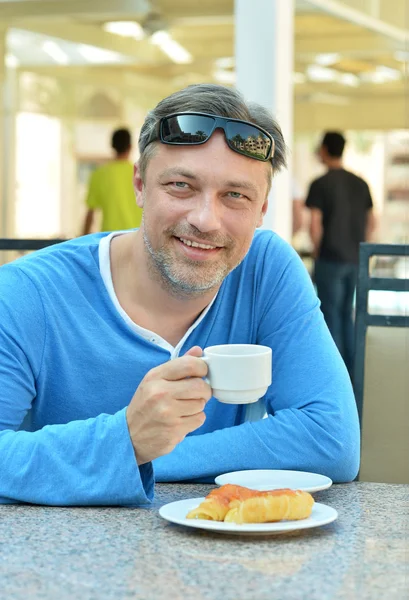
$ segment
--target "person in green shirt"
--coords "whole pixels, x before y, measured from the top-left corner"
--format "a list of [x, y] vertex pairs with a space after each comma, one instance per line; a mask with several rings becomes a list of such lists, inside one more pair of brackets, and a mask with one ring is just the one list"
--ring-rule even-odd
[[113, 132], [111, 145], [116, 155], [113, 160], [95, 170], [91, 177], [86, 203], [88, 208], [83, 228], [83, 235], [91, 232], [95, 211], [98, 209], [102, 211], [102, 222], [101, 231], [108, 231], [132, 229], [140, 226], [142, 218], [142, 209], [137, 206], [133, 184], [133, 164], [128, 160], [132, 147], [131, 135], [128, 129], [119, 129]]

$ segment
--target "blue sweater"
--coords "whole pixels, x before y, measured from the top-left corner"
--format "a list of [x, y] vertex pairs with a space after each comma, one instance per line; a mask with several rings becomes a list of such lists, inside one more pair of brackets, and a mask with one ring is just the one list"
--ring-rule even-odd
[[[255, 421], [247, 420], [246, 406], [221, 404], [213, 398], [207, 403], [205, 424], [186, 438], [169, 454], [138, 468], [127, 428], [125, 410], [146, 371], [170, 359], [170, 352], [135, 333], [115, 308], [102, 279], [99, 267], [98, 248], [102, 233], [69, 241], [34, 253], [0, 268], [0, 503], [27, 502], [54, 505], [140, 505], [152, 501], [155, 481], [212, 481], [218, 474], [234, 470], [263, 468], [306, 470], [324, 474], [339, 482], [355, 478], [359, 463], [359, 429], [356, 408], [348, 374], [323, 320], [316, 295], [304, 266], [292, 248], [272, 232], [258, 231], [244, 261], [225, 279], [210, 310], [185, 341], [180, 355], [196, 344], [203, 347], [223, 343], [256, 343], [271, 346], [273, 354], [272, 384], [262, 401], [269, 417]], [[20, 427], [31, 407], [30, 431]]]

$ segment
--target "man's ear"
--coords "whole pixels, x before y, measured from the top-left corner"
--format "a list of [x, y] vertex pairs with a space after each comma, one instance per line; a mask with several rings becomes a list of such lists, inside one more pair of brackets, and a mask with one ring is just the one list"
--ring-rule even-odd
[[134, 170], [133, 181], [136, 198], [137, 205], [141, 208], [143, 208], [144, 201], [144, 197], [143, 190], [144, 185], [140, 175], [139, 164], [135, 162], [134, 166]]

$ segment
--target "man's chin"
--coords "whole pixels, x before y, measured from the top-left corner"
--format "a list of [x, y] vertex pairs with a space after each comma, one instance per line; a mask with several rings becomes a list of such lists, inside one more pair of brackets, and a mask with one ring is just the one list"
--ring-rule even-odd
[[175, 290], [177, 289], [185, 293], [198, 294], [205, 293], [213, 289], [217, 289], [221, 284], [224, 278], [210, 281], [209, 280], [203, 281], [192, 280], [177, 278], [171, 277], [173, 278], [169, 278], [169, 282]]
[[[166, 273], [168, 281], [174, 289], [180, 289], [181, 291], [188, 292], [195, 294], [205, 293], [214, 289], [218, 289], [228, 273], [224, 272], [215, 272], [206, 274], [202, 273], [200, 277], [192, 277], [190, 273], [184, 273], [181, 269], [179, 272], [171, 271]], [[200, 271], [200, 269], [196, 269], [195, 270]]]

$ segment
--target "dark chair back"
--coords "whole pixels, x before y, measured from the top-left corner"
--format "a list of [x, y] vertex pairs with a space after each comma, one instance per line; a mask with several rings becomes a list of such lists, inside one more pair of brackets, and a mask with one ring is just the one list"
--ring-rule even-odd
[[[57, 238], [47, 239], [26, 239], [4, 238], [0, 238], [0, 266], [3, 264], [15, 259], [19, 257], [22, 253], [39, 250], [46, 247], [62, 242], [67, 240]], [[3, 252], [14, 253], [7, 260], [3, 260], [2, 255]]]
[[52, 239], [22, 239], [4, 238], [0, 238], [0, 251], [33, 251], [44, 248], [51, 245], [65, 241], [64, 239], [60, 239], [56, 238]]
[[409, 327], [409, 315], [385, 315], [369, 314], [368, 309], [369, 290], [377, 290], [399, 292], [409, 291], [409, 279], [375, 277], [371, 277], [369, 273], [370, 257], [375, 256], [383, 256], [396, 257], [409, 256], [409, 245], [360, 243], [359, 267], [356, 296], [356, 313], [355, 328], [356, 332], [355, 345], [354, 386], [357, 405], [361, 425], [362, 427], [365, 362], [366, 334], [368, 326], [387, 327]]

